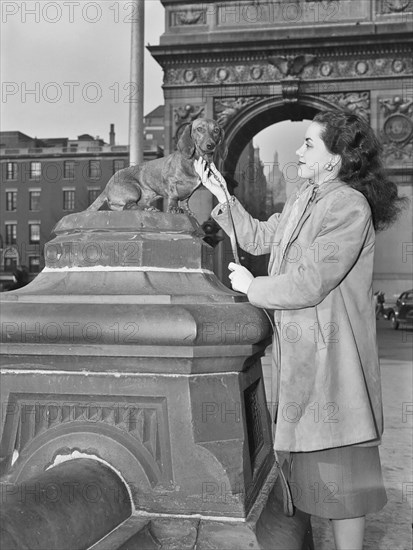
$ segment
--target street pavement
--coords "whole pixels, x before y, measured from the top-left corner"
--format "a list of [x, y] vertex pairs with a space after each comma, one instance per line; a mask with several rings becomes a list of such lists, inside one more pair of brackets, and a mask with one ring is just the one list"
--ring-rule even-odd
[[[412, 377], [413, 341], [413, 329], [409, 329], [394, 331], [387, 320], [381, 318], [377, 323], [377, 330], [382, 381], [385, 428], [382, 444], [380, 450], [383, 474], [388, 500], [386, 506], [378, 513], [367, 516], [364, 550], [412, 550], [412, 510], [413, 488], [412, 474], [413, 412]], [[334, 544], [329, 521], [318, 518], [312, 518], [315, 550], [334, 550]]]

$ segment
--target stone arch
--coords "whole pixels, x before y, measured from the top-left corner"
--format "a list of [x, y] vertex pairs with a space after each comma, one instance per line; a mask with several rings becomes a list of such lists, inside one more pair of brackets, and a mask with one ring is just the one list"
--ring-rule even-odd
[[338, 109], [337, 105], [323, 98], [307, 95], [301, 95], [297, 102], [287, 103], [280, 97], [265, 98], [247, 106], [230, 120], [225, 129], [228, 152], [226, 158], [220, 161], [219, 167], [222, 172], [231, 177], [234, 177], [235, 169], [239, 158], [246, 145], [250, 142], [252, 138], [262, 130], [273, 124], [286, 120], [298, 121], [306, 118], [312, 119], [317, 112], [329, 109]]
[[[122, 474], [125, 483], [139, 491], [148, 492], [157, 485], [170, 480], [165, 476], [162, 480], [162, 474], [145, 447], [138, 441], [111, 427], [102, 425], [97, 426], [83, 421], [77, 425], [62, 425], [55, 427], [52, 431], [48, 431], [35, 437], [23, 450], [16, 462], [7, 475], [7, 481], [15, 483], [21, 483], [45, 470], [53, 464], [54, 458], [58, 455], [62, 456], [77, 452], [87, 455], [95, 455], [105, 463]], [[115, 462], [112, 457], [116, 457]]]

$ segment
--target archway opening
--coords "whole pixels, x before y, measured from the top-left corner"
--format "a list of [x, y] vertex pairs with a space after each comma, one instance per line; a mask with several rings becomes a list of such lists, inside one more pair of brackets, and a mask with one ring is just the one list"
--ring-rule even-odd
[[258, 133], [244, 148], [237, 162], [233, 178], [230, 179], [233, 193], [255, 218], [265, 220], [275, 212], [281, 212], [286, 200], [298, 184], [302, 181], [298, 174], [298, 168], [296, 151], [301, 145], [307, 128], [311, 121], [306, 118], [302, 121], [285, 121], [274, 123]]

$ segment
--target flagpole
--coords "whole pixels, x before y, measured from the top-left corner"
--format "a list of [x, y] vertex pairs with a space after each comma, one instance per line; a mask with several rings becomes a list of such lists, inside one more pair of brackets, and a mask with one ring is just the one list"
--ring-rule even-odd
[[129, 165], [135, 165], [143, 162], [143, 151], [144, 147], [143, 134], [143, 119], [144, 115], [143, 108], [144, 86], [144, 0], [135, 0], [131, 3], [133, 11], [131, 17], [131, 54], [130, 77], [130, 86], [129, 133]]

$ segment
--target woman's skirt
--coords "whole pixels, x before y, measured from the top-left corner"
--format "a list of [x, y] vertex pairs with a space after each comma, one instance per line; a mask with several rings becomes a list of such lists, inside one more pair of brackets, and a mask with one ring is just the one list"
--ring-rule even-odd
[[290, 453], [290, 472], [289, 481], [295, 507], [309, 514], [330, 519], [346, 519], [364, 516], [369, 513], [376, 512], [383, 508], [387, 501], [386, 492], [384, 488], [378, 446], [368, 447], [347, 446], [312, 452], [304, 452]]

